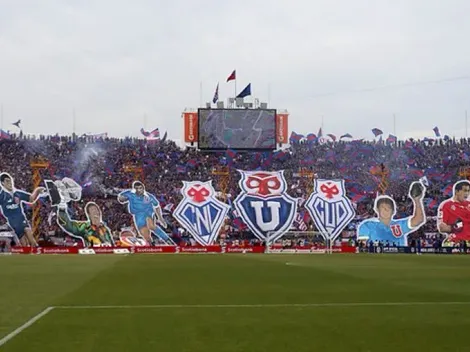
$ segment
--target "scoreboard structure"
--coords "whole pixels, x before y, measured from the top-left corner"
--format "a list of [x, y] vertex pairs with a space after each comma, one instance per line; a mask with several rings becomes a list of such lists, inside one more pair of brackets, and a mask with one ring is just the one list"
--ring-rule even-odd
[[184, 120], [184, 141], [187, 146], [195, 147], [201, 150], [211, 151], [217, 151], [230, 149], [235, 150], [274, 150], [288, 143], [288, 122], [289, 114], [286, 110], [281, 112], [274, 109], [235, 109], [213, 108], [208, 107], [183, 112], [182, 116]]

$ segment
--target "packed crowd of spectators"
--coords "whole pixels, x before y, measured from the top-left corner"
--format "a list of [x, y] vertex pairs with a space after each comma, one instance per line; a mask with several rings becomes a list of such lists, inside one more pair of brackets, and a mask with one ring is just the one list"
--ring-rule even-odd
[[[33, 186], [33, 174], [31, 163], [39, 158], [46, 159], [50, 166], [40, 171], [43, 179], [57, 179], [71, 177], [83, 186], [83, 200], [71, 204], [73, 219], [84, 219], [83, 206], [92, 199], [102, 208], [104, 222], [117, 234], [122, 228], [132, 226], [132, 221], [124, 205], [117, 202], [116, 196], [119, 191], [130, 187], [134, 179], [141, 176], [148, 191], [157, 197], [165, 211], [169, 229], [177, 239], [183, 235], [177, 223], [171, 216], [171, 212], [181, 199], [180, 189], [184, 180], [212, 180], [216, 190], [227, 193], [229, 203], [238, 193], [239, 169], [250, 170], [284, 170], [290, 193], [294, 197], [306, 199], [312, 190], [312, 179], [306, 176], [305, 170], [311, 172], [320, 178], [344, 179], [348, 195], [354, 202], [357, 209], [357, 220], [373, 216], [373, 201], [381, 183], [386, 186], [386, 193], [396, 200], [398, 207], [397, 217], [410, 214], [411, 203], [407, 197], [409, 184], [425, 176], [429, 184], [425, 202], [428, 217], [435, 216], [438, 204], [451, 195], [443, 190], [460, 178], [459, 173], [468, 163], [470, 152], [470, 140], [407, 141], [390, 144], [362, 141], [327, 143], [322, 144], [302, 142], [293, 144], [286, 150], [275, 152], [201, 152], [191, 148], [181, 149], [173, 141], [150, 143], [141, 139], [94, 139], [73, 136], [65, 137], [53, 137], [0, 139], [0, 170], [13, 176], [16, 188], [32, 192]], [[55, 221], [54, 211], [46, 200], [41, 205], [40, 235], [45, 238], [62, 234]], [[251, 237], [244, 227], [232, 215], [225, 228], [228, 237]], [[230, 170], [227, 188], [220, 190], [221, 178], [213, 174], [214, 168], [225, 168]], [[419, 233], [436, 232], [435, 221], [430, 221]], [[129, 172], [129, 165], [142, 169], [142, 174]], [[305, 217], [309, 230], [315, 230], [312, 221]], [[376, 172], [378, 167], [388, 173], [384, 178]], [[349, 231], [353, 231], [357, 221], [351, 224]], [[27, 217], [31, 219], [30, 208]]]

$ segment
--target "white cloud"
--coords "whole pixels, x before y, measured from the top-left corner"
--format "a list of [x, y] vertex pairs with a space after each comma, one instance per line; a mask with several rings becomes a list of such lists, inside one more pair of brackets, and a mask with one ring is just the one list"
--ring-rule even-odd
[[245, 0], [234, 3], [211, 0], [197, 1], [117, 1], [105, 0], [90, 2], [17, 0], [3, 5], [0, 14], [0, 102], [4, 104], [5, 121], [10, 122], [18, 116], [23, 118], [25, 131], [43, 133], [71, 133], [72, 109], [76, 108], [78, 132], [108, 132], [114, 135], [138, 134], [147, 113], [149, 128], [168, 129], [171, 138], [179, 138], [182, 131], [181, 111], [186, 107], [199, 107], [199, 82], [203, 82], [204, 101], [209, 101], [219, 81], [221, 99], [233, 94], [233, 85], [224, 81], [232, 70], [237, 69], [239, 90], [251, 81], [254, 94], [262, 100], [267, 100], [270, 83], [272, 107], [288, 109], [291, 113], [290, 127], [300, 133], [317, 132], [323, 115], [326, 133], [342, 134], [348, 132], [358, 137], [370, 137], [370, 129], [376, 126], [393, 134], [393, 112], [397, 117], [397, 135], [404, 136], [411, 131], [426, 130], [438, 125], [443, 133], [462, 130], [464, 110], [470, 110], [468, 95], [470, 79], [449, 82], [374, 90], [369, 92], [350, 92], [360, 89], [470, 75], [470, 48], [467, 44], [470, 26], [467, 16], [470, 4], [467, 0], [375, 0], [347, 0], [293, 1]]

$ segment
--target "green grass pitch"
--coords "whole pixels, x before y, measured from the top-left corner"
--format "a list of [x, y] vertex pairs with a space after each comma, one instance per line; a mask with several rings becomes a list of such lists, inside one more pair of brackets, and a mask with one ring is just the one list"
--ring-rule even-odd
[[[179, 351], [224, 352], [247, 351], [251, 352], [304, 351], [470, 351], [470, 256], [359, 255], [271, 255], [167, 255], [93, 256], [0, 256], [0, 351], [46, 351], [50, 352], [101, 351]], [[6, 340], [8, 335], [49, 307], [55, 307], [28, 326]]]

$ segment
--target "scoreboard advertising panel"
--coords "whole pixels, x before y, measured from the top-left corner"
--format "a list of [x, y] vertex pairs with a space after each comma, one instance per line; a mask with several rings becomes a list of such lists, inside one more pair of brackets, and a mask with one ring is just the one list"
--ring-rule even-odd
[[199, 109], [198, 112], [198, 145], [199, 149], [214, 150], [234, 149], [249, 150], [255, 149], [266, 150], [272, 150], [276, 148], [276, 110], [272, 109]]
[[[288, 113], [276, 113], [276, 110], [214, 109], [200, 109], [199, 112], [183, 112], [184, 124], [184, 141], [187, 143], [199, 143], [199, 148], [204, 149], [275, 149], [275, 143], [288, 143]], [[221, 116], [225, 117], [225, 132], [223, 129], [224, 121], [221, 122]], [[257, 116], [262, 118], [257, 125], [255, 124]], [[215, 143], [210, 143], [212, 134], [212, 139], [217, 138]], [[215, 133], [219, 133], [222, 137], [215, 137]], [[237, 128], [237, 133], [233, 133], [233, 128]], [[199, 138], [199, 133], [203, 136], [202, 141]], [[205, 126], [201, 129], [200, 123]], [[229, 112], [232, 114], [224, 114], [224, 112]], [[264, 127], [265, 133], [261, 133]], [[262, 138], [266, 139], [263, 144]], [[214, 131], [210, 130], [212, 125]], [[256, 136], [260, 136], [257, 141]], [[273, 130], [275, 134], [273, 137]]]

